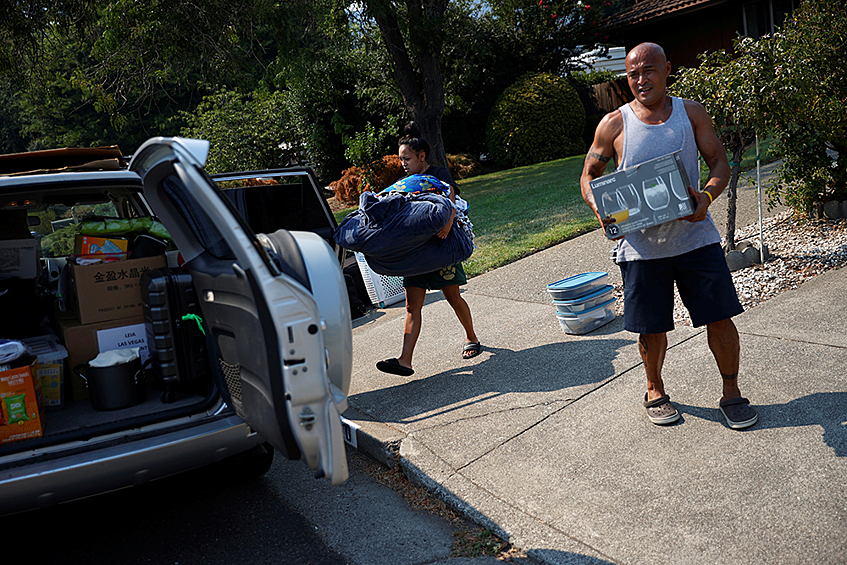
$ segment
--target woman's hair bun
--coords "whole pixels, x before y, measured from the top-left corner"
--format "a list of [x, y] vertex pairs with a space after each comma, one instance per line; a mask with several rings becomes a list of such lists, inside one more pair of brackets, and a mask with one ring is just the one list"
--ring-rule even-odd
[[407, 123], [404, 127], [404, 132], [406, 137], [413, 138], [417, 138], [421, 137], [421, 133], [419, 128], [417, 124], [413, 121]]

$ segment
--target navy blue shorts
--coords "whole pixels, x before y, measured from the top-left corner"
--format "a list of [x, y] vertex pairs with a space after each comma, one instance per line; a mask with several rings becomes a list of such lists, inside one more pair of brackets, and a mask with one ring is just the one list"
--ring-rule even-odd
[[626, 331], [642, 334], [666, 333], [674, 328], [673, 312], [674, 298], [673, 286], [675, 281], [681, 298], [688, 311], [694, 326], [698, 327], [730, 318], [743, 312], [743, 308], [740, 304], [722, 248], [719, 244], [712, 244], [675, 257], [649, 260], [639, 260], [619, 263], [624, 283], [624, 321]]

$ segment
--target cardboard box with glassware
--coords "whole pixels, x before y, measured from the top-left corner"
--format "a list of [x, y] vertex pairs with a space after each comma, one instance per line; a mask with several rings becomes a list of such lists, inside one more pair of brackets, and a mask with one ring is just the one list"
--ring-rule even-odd
[[680, 151], [647, 161], [637, 166], [612, 173], [590, 181], [593, 196], [601, 216], [615, 218], [615, 223], [608, 225], [605, 231], [608, 238], [613, 239], [640, 230], [688, 216], [694, 212], [696, 204], [686, 188], [691, 184], [681, 159]]
[[142, 274], [149, 270], [163, 267], [167, 264], [164, 254], [151, 257], [94, 264], [86, 266], [69, 263], [70, 271], [76, 302], [76, 309], [81, 324], [88, 324], [143, 315], [143, 308], [140, 284]]

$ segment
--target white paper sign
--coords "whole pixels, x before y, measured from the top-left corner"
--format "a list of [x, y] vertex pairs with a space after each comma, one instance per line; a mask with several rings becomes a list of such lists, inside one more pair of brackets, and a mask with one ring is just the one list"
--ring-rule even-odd
[[97, 331], [98, 348], [100, 352], [116, 349], [121, 349], [138, 347], [142, 363], [146, 362], [150, 355], [146, 340], [146, 332], [145, 323], [131, 325]]

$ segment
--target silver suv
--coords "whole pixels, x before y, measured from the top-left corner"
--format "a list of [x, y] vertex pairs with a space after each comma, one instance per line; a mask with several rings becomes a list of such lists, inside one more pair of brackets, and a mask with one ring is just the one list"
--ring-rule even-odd
[[[19, 512], [139, 484], [239, 455], [249, 472], [261, 473], [269, 469], [274, 449], [290, 459], [304, 459], [316, 476], [338, 484], [348, 477], [340, 413], [345, 409], [352, 364], [352, 341], [349, 302], [341, 267], [345, 254], [330, 241], [336, 224], [312, 172], [305, 168], [209, 176], [203, 169], [210, 145], [204, 140], [154, 137], [138, 149], [126, 169], [108, 150], [49, 151], [0, 157], [0, 202], [6, 213], [25, 210], [41, 251], [38, 277], [22, 291], [37, 305], [18, 314], [17, 325], [4, 308], [5, 332], [45, 333], [66, 348], [68, 359], [64, 361], [64, 393], [60, 409], [44, 408], [41, 436], [0, 444], [0, 514]], [[85, 373], [73, 371], [82, 351], [71, 341], [60, 342], [74, 308], [68, 278], [71, 234], [88, 214], [103, 219], [156, 221], [167, 229], [162, 260], [184, 281], [181, 291], [193, 295], [193, 312], [184, 312], [176, 299], [161, 322], [174, 331], [173, 342], [159, 343], [151, 297], [144, 293], [144, 319], [148, 360], [143, 366], [143, 401], [125, 407], [99, 406], [69, 385]]]

